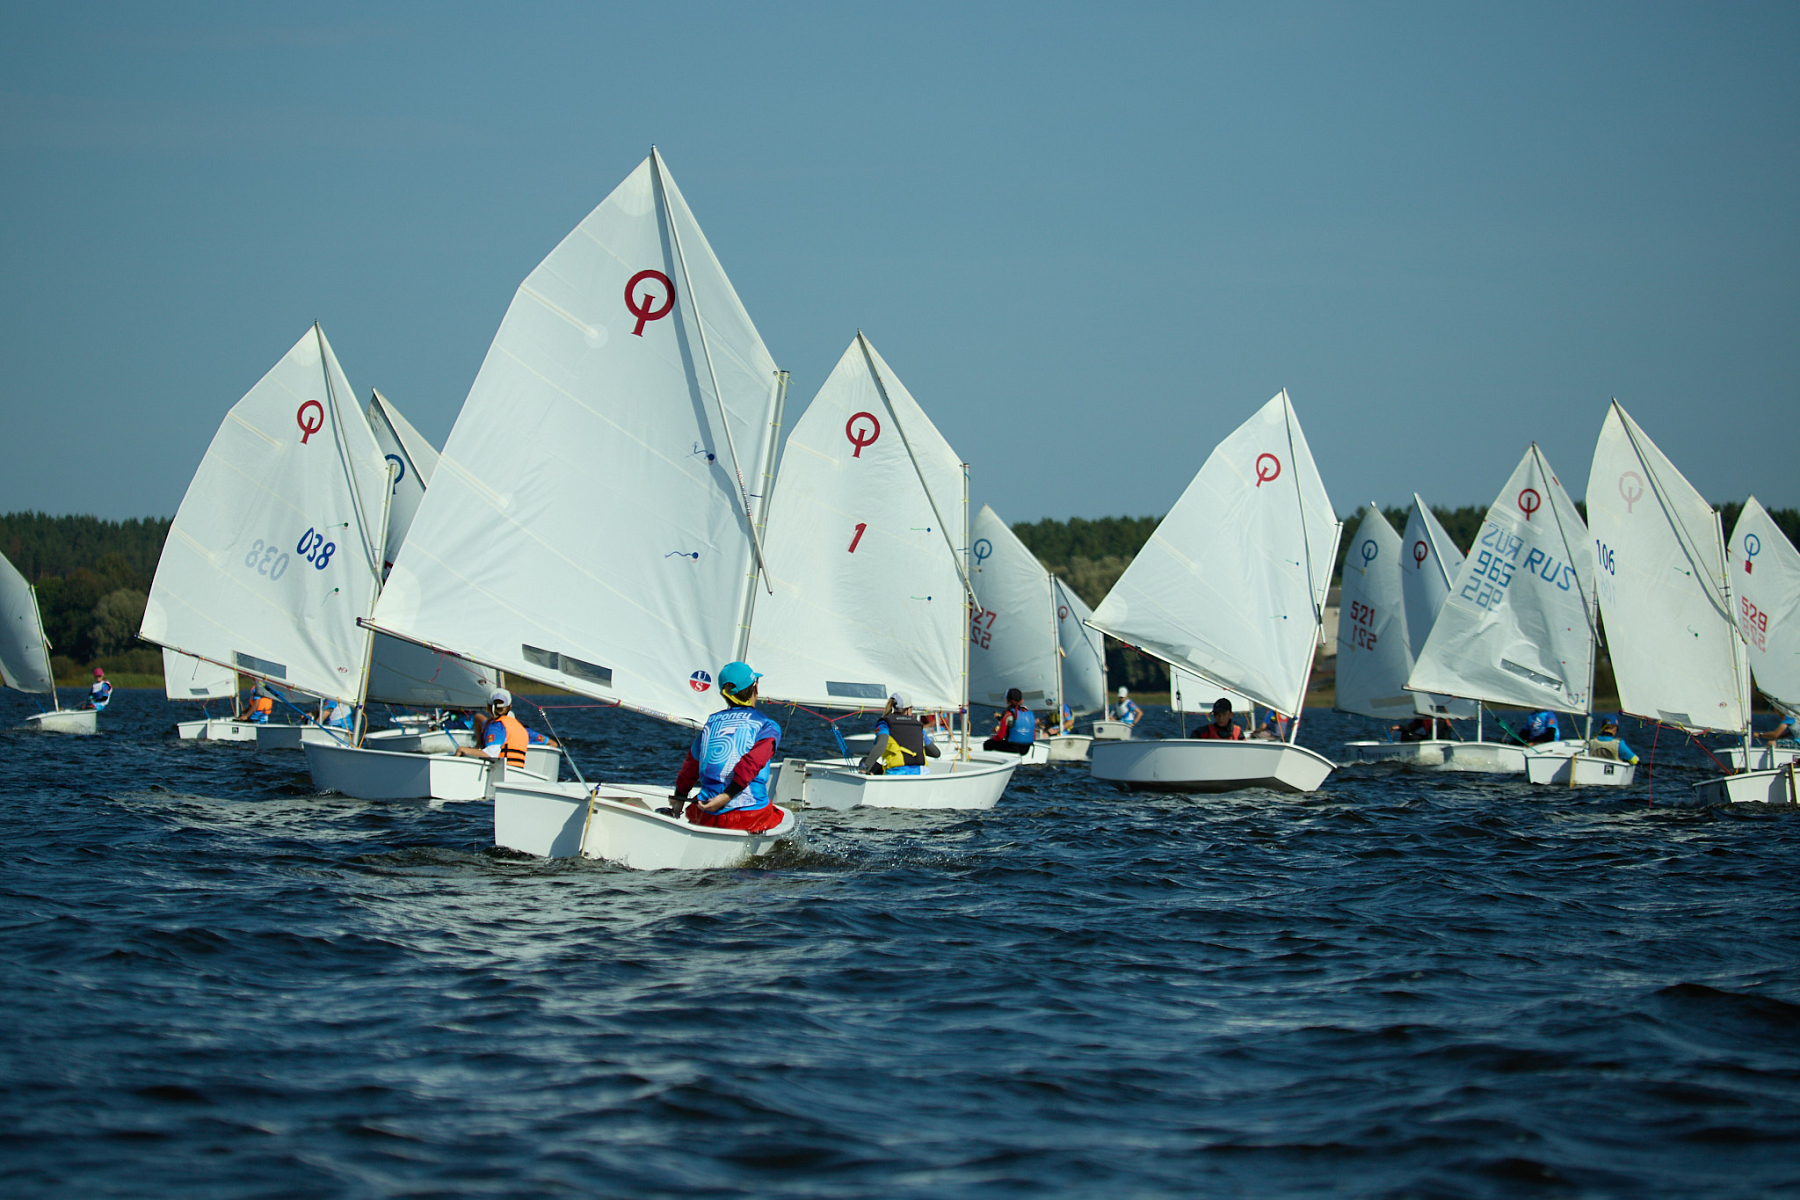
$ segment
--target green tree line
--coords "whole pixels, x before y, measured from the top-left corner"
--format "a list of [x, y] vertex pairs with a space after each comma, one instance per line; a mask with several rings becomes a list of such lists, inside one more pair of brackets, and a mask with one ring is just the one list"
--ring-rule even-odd
[[38, 603], [53, 654], [52, 664], [59, 679], [69, 679], [96, 664], [114, 673], [161, 675], [160, 653], [136, 639], [154, 572], [172, 520], [155, 518], [109, 521], [90, 516], [61, 516], [24, 512], [0, 515], [0, 551], [37, 589]]

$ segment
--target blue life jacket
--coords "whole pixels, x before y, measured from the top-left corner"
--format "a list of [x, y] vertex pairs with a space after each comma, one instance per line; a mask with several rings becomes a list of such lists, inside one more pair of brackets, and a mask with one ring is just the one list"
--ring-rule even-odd
[[1022, 706], [1011, 708], [1012, 720], [1005, 740], [1009, 743], [1018, 744], [1031, 744], [1035, 739], [1037, 718], [1034, 712]]
[[[690, 751], [699, 766], [698, 796], [701, 801], [710, 800], [728, 789], [738, 763], [758, 742], [772, 737], [779, 748], [781, 729], [777, 723], [753, 707], [735, 706], [711, 715], [699, 732]], [[720, 812], [760, 810], [769, 806], [768, 786], [773, 762], [772, 757], [747, 787]]]
[[1541, 740], [1547, 732], [1554, 737], [1560, 734], [1558, 721], [1555, 712], [1541, 711], [1529, 715], [1526, 726], [1526, 739], [1532, 741]]
[[113, 686], [109, 682], [102, 680], [92, 685], [90, 689], [90, 703], [95, 710], [104, 710], [109, 702]]

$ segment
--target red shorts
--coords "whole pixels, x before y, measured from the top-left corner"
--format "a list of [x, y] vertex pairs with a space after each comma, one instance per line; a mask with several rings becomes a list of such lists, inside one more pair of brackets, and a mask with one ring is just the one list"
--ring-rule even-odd
[[685, 810], [685, 818], [691, 824], [752, 832], [758, 832], [770, 829], [780, 824], [783, 818], [780, 808], [772, 803], [760, 809], [709, 813], [702, 809], [698, 802], [690, 801]]

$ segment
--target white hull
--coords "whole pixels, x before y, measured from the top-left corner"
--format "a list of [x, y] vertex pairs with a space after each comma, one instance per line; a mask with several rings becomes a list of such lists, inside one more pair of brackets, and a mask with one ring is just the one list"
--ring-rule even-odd
[[[1526, 774], [1532, 784], [1571, 787], [1623, 787], [1631, 784], [1635, 777], [1636, 765], [1585, 754], [1557, 755], [1527, 755]], [[1571, 784], [1571, 771], [1574, 777]]]
[[807, 831], [797, 814], [783, 810], [781, 824], [766, 832], [754, 833], [692, 825], [678, 817], [665, 816], [655, 810], [671, 804], [668, 787], [596, 784], [593, 795], [580, 783], [524, 783], [516, 775], [494, 786], [494, 845], [546, 858], [572, 857], [578, 854], [641, 870], [680, 869], [716, 869], [740, 866], [782, 844], [803, 846]]
[[1800, 761], [1800, 748], [1786, 747], [1753, 746], [1749, 752], [1747, 765], [1745, 750], [1742, 743], [1722, 749], [1720, 754], [1733, 771], [1754, 770], [1766, 770], [1778, 768], [1792, 762]]
[[180, 740], [198, 740], [240, 742], [255, 742], [258, 725], [226, 718], [210, 718], [202, 720], [177, 723], [176, 727]]
[[1711, 779], [1695, 786], [1696, 800], [1702, 804], [1741, 803], [1800, 804], [1800, 788], [1796, 779], [1796, 764], [1790, 763], [1782, 768], [1754, 771]]
[[258, 752], [274, 750], [298, 750], [308, 745], [342, 745], [347, 743], [350, 735], [347, 731], [333, 731], [317, 725], [283, 724], [261, 724], [256, 726], [256, 742]]
[[1407, 742], [1394, 742], [1367, 740], [1345, 743], [1346, 762], [1398, 762], [1415, 766], [1443, 766], [1446, 748], [1462, 744], [1446, 739]]
[[1524, 773], [1527, 753], [1523, 747], [1491, 742], [1461, 742], [1444, 748], [1440, 770], [1508, 774]]
[[1093, 737], [1085, 735], [1068, 734], [1051, 736], [1048, 740], [1049, 754], [1048, 761], [1052, 763], [1087, 761]]
[[319, 792], [335, 792], [366, 801], [433, 800], [459, 802], [480, 801], [491, 797], [494, 784], [508, 772], [516, 780], [540, 783], [555, 782], [542, 776], [507, 768], [495, 761], [462, 756], [418, 754], [331, 744], [308, 743], [303, 747], [314, 786]]
[[1092, 729], [1093, 740], [1130, 740], [1133, 735], [1133, 727], [1121, 721], [1102, 719], [1093, 722]]
[[987, 751], [972, 746], [972, 757], [995, 762], [1011, 762], [1021, 766], [1036, 766], [1047, 765], [1051, 760], [1051, 749], [1048, 741], [1040, 740], [1034, 742], [1028, 750], [1021, 754], [1015, 754], [1004, 751]]
[[1322, 785], [1335, 765], [1316, 752], [1290, 743], [1252, 740], [1234, 741], [1184, 739], [1097, 743], [1091, 749], [1092, 777], [1129, 789], [1180, 792], [1223, 792], [1249, 788], [1266, 788], [1287, 792], [1312, 792]]
[[793, 758], [783, 762], [774, 784], [775, 801], [783, 805], [842, 810], [862, 805], [885, 808], [977, 810], [993, 809], [1018, 765], [1016, 755], [976, 755], [966, 762], [946, 757], [931, 761], [929, 775], [865, 775], [857, 769], [857, 759], [803, 761]]
[[24, 727], [50, 732], [77, 734], [97, 734], [97, 710], [58, 710], [30, 715], [26, 719]]

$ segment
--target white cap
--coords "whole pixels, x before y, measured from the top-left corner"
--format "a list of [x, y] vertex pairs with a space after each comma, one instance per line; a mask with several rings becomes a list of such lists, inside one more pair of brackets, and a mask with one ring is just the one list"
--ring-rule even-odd
[[510, 692], [502, 688], [496, 688], [490, 695], [489, 702], [490, 706], [510, 707], [512, 703]]
[[903, 692], [896, 691], [890, 695], [890, 701], [897, 710], [904, 710], [910, 706]]
[[1124, 686], [1120, 686], [1118, 689], [1118, 695], [1122, 697], [1126, 696], [1128, 693], [1128, 689]]

